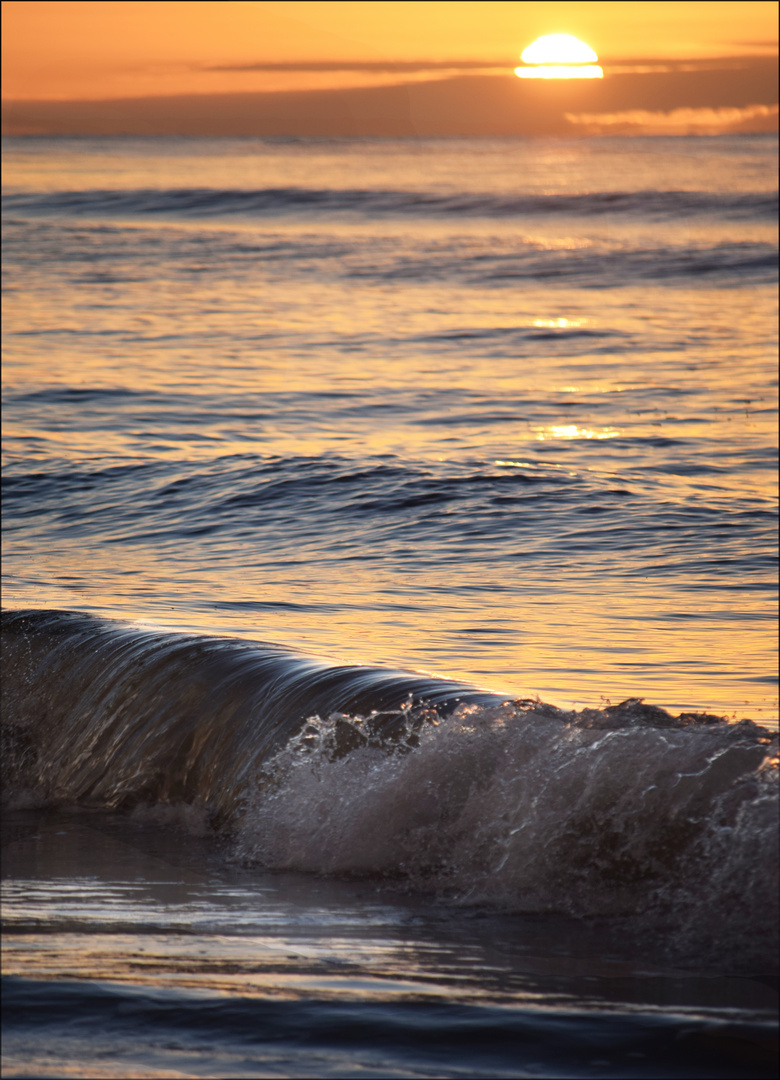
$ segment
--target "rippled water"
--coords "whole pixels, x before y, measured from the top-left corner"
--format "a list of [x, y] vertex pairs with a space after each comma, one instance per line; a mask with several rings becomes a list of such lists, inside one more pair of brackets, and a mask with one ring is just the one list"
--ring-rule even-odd
[[6, 152], [5, 604], [71, 607], [304, 645], [346, 659], [421, 667], [565, 705], [641, 695], [662, 706], [712, 709], [729, 715], [775, 717], [773, 576], [775, 459], [775, 141], [768, 136], [730, 139], [378, 142], [10, 139]]
[[468, 913], [360, 883], [243, 869], [220, 860], [206, 840], [178, 835], [173, 843], [153, 820], [125, 821], [86, 812], [39, 816], [32, 827], [23, 814], [5, 814], [5, 829], [14, 837], [4, 850], [4, 867], [15, 875], [5, 891], [3, 1072], [6, 1076], [469, 1077], [756, 1077], [773, 1075], [772, 1048], [776, 994], [767, 978], [703, 974], [630, 958], [627, 934], [610, 939], [608, 927], [537, 914], [520, 919], [484, 910]]
[[[4, 145], [4, 600], [6, 651], [3, 748], [12, 811], [5, 911], [12, 934], [8, 1075], [25, 1075], [25, 1047], [40, 1046], [35, 1075], [90, 1075], [97, 1055], [120, 1075], [400, 1075], [771, 1075], [772, 1009], [763, 944], [772, 940], [776, 818], [776, 566], [777, 138], [742, 137], [537, 140], [8, 139]], [[454, 1050], [462, 1026], [474, 1031], [474, 1057]], [[275, 1057], [259, 1030], [285, 1032]], [[136, 1047], [151, 1022], [162, 1034]], [[205, 1052], [203, 1009], [214, 1019]]]

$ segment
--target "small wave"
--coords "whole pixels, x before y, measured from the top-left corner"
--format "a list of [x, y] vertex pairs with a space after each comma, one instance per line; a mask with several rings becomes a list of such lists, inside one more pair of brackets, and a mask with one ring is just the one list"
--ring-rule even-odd
[[[472, 287], [502, 288], [521, 281], [600, 288], [623, 288], [647, 283], [727, 284], [734, 288], [777, 279], [777, 248], [772, 240], [722, 238], [715, 242], [678, 235], [676, 241], [662, 236], [656, 244], [638, 235], [630, 242], [616, 243], [600, 229], [600, 237], [576, 248], [548, 246], [533, 238], [501, 234], [500, 221], [494, 221], [490, 235], [478, 240], [463, 237], [454, 217], [449, 235], [432, 241], [424, 234], [382, 235], [378, 224], [383, 212], [365, 203], [366, 214], [377, 227], [369, 243], [360, 229], [356, 235], [313, 235], [327, 220], [327, 214], [312, 217], [312, 231], [299, 235], [276, 228], [283, 210], [273, 210], [261, 231], [252, 234], [210, 227], [205, 218], [197, 232], [183, 225], [175, 229], [171, 216], [164, 244], [167, 256], [187, 278], [273, 275], [275, 281], [282, 275], [294, 283], [319, 272], [344, 282], [459, 282]], [[38, 266], [42, 258], [62, 267], [63, 276], [76, 286], [155, 283], [155, 268], [145, 256], [149, 244], [160, 245], [159, 228], [142, 212], [136, 221], [132, 211], [118, 213], [113, 235], [104, 235], [108, 227], [93, 220], [110, 211], [86, 198], [77, 214], [94, 219], [79, 221], [51, 204], [56, 223], [34, 210], [24, 219], [7, 212], [4, 232], [6, 265]], [[76, 339], [85, 334], [130, 346], [153, 341], [174, 343], [184, 339], [178, 334], [165, 338], [113, 328], [93, 326], [79, 332], [72, 327], [37, 327], [17, 330], [19, 337]], [[590, 349], [592, 332], [568, 328], [566, 348]], [[529, 347], [534, 340], [558, 340], [561, 335], [527, 333], [525, 342]], [[271, 330], [252, 340], [282, 342], [281, 336]], [[670, 220], [677, 222], [682, 212], [670, 207]], [[585, 218], [571, 228], [588, 227]], [[711, 218], [718, 213], [714, 207], [706, 213]]]
[[[555, 574], [577, 553], [620, 551], [622, 573], [638, 575], [699, 572], [707, 560], [720, 560], [730, 581], [765, 583], [767, 571], [762, 559], [773, 543], [776, 514], [751, 499], [732, 499], [726, 508], [718, 498], [693, 502], [678, 498], [658, 482], [644, 487], [629, 470], [616, 486], [616, 477], [559, 468], [543, 461], [523, 466], [474, 461], [440, 467], [382, 455], [357, 462], [345, 456], [267, 456], [238, 454], [207, 462], [97, 462], [74, 466], [70, 460], [56, 459], [32, 467], [25, 458], [6, 470], [2, 485], [7, 530], [37, 528], [36, 545], [81, 542], [93, 550], [112, 543], [127, 551], [147, 544], [149, 536], [169, 545], [174, 558], [197, 550], [197, 559], [221, 558], [227, 548], [234, 569], [243, 566], [249, 574], [258, 557], [276, 558], [280, 534], [297, 543], [298, 558], [319, 557], [319, 536], [327, 535], [340, 557], [414, 560], [485, 558], [513, 567], [518, 556], [526, 559], [526, 572], [545, 578]], [[679, 464], [687, 443], [660, 435], [613, 437], [610, 444], [634, 455], [648, 446], [669, 453], [669, 464], [656, 465], [656, 474], [714, 475], [711, 461]], [[438, 423], [482, 423], [485, 410], [465, 401], [457, 410], [453, 401]], [[492, 418], [514, 416], [496, 400]], [[300, 599], [282, 594], [274, 605]], [[242, 544], [251, 529], [252, 549]], [[420, 426], [427, 421], [424, 413], [413, 420]]]
[[[521, 281], [575, 284], [595, 288], [615, 288], [647, 281], [674, 282], [684, 279], [689, 285], [700, 280], [709, 284], [720, 277], [730, 285], [763, 280], [775, 281], [777, 274], [777, 253], [774, 244], [748, 241], [726, 241], [715, 244], [690, 244], [668, 245], [662, 248], [625, 248], [597, 247], [580, 251], [540, 251], [533, 245], [516, 244], [512, 250], [471, 253], [448, 251], [401, 256], [372, 265], [352, 265], [345, 259], [346, 276], [362, 279], [371, 278], [395, 280], [461, 279], [475, 286], [499, 286]], [[568, 331], [565, 336], [569, 348], [573, 338], [582, 338], [582, 348], [589, 349], [591, 333]], [[526, 334], [526, 340], [558, 340], [562, 335], [548, 332]]]
[[472, 193], [449, 195], [423, 191], [285, 187], [250, 190], [203, 188], [173, 188], [105, 189], [41, 192], [11, 192], [3, 197], [7, 214], [70, 215], [87, 218], [114, 217], [166, 217], [202, 218], [240, 215], [259, 216], [313, 212], [367, 215], [460, 216], [496, 218], [545, 215], [572, 215], [583, 218], [622, 214], [671, 219], [681, 214], [720, 214], [729, 219], [774, 218], [778, 211], [777, 193], [718, 193], [702, 191], [622, 191], [513, 196]]
[[[129, 981], [100, 982], [94, 979], [3, 977], [4, 1055], [8, 1076], [50, 1075], [50, 1060], [66, 1060], [75, 1075], [74, 1058], [82, 1075], [106, 1075], [106, 1060], [116, 1076], [188, 1076], [197, 1060], [198, 1075], [227, 1076], [237, 1071], [256, 1076], [395, 1076], [506, 1077], [540, 1075], [577, 1077], [593, 1075], [593, 1057], [600, 1076], [625, 1078], [674, 1075], [682, 1078], [774, 1076], [773, 1027], [738, 1011], [727, 1018], [687, 1011], [683, 1017], [634, 1002], [623, 1010], [599, 1008], [590, 1002], [578, 1011], [564, 998], [553, 1008], [539, 1008], [525, 978], [520, 999], [496, 1005], [488, 998], [478, 1001], [432, 999], [429, 984], [415, 996], [392, 1000], [397, 984], [383, 971], [384, 997], [369, 992], [364, 975], [350, 998], [321, 992], [321, 978], [313, 995], [300, 980], [300, 967], [287, 960], [292, 975], [279, 995], [263, 996], [253, 987], [230, 993], [211, 991], [207, 978], [190, 975], [196, 989], [139, 986]], [[274, 972], [286, 970], [274, 956]]]

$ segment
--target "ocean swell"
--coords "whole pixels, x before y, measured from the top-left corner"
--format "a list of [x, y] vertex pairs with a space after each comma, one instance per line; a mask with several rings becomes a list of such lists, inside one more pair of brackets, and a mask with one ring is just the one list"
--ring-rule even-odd
[[366, 216], [457, 216], [497, 218], [543, 215], [570, 215], [587, 218], [619, 214], [638, 214], [643, 217], [671, 219], [680, 214], [721, 214], [730, 219], [767, 219], [777, 214], [777, 193], [655, 190], [637, 191], [595, 191], [578, 194], [527, 194], [520, 196], [485, 193], [442, 194], [431, 191], [290, 187], [250, 189], [201, 188], [96, 189], [87, 191], [9, 192], [4, 196], [5, 211], [12, 215], [58, 215], [86, 217], [165, 217], [204, 218], [241, 215], [250, 217], [311, 212], [321, 215], [330, 213]]

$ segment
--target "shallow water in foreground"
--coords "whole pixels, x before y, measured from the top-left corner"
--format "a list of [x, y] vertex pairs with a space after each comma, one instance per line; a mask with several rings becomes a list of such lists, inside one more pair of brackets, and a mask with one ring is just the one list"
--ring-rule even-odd
[[630, 929], [548, 915], [509, 916], [483, 909], [461, 910], [372, 882], [342, 882], [226, 865], [216, 842], [132, 818], [96, 812], [16, 811], [4, 821], [4, 1076], [482, 1077], [759, 1077], [772, 1075], [777, 992], [767, 977], [719, 977], [652, 962], [652, 950], [640, 961]]

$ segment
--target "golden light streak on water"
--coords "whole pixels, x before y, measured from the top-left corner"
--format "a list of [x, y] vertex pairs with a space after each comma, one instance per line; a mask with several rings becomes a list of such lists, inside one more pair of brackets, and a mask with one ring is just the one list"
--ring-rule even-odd
[[553, 425], [537, 431], [536, 438], [540, 441], [545, 441], [551, 438], [558, 439], [605, 439], [617, 437], [622, 433], [614, 428], [592, 429], [584, 428], [574, 424], [566, 425]]
[[559, 317], [551, 319], [534, 319], [531, 325], [541, 328], [558, 328], [562, 329], [579, 327], [587, 324], [589, 320], [585, 319], [570, 319]]

